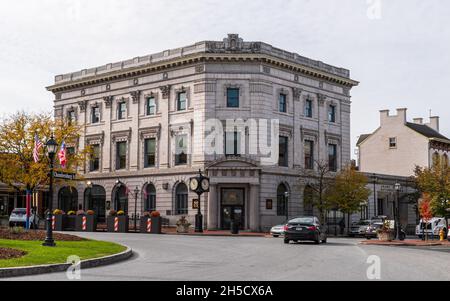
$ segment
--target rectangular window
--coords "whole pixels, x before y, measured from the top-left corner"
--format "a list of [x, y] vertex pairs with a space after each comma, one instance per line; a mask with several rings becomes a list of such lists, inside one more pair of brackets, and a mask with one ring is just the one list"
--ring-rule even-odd
[[117, 154], [116, 169], [118, 170], [127, 168], [126, 167], [126, 160], [127, 146], [127, 142], [118, 142], [117, 145]]
[[396, 148], [397, 145], [397, 141], [395, 137], [391, 137], [393, 138], [389, 138], [389, 147], [392, 148]]
[[100, 145], [96, 144], [97, 145], [92, 145], [92, 152], [90, 162], [90, 172], [97, 171], [100, 169]]
[[144, 167], [146, 168], [155, 166], [156, 143], [156, 139], [154, 138], [150, 138], [152, 139], [145, 139], [144, 142]]
[[76, 123], [76, 115], [74, 110], [72, 110], [68, 112], [68, 118], [69, 124], [73, 124]]
[[279, 97], [279, 112], [281, 112], [286, 113], [287, 111], [287, 95], [283, 94], [280, 94]]
[[179, 92], [177, 96], [177, 111], [182, 111], [186, 110], [186, 92]]
[[336, 122], [336, 107], [334, 105], [330, 105], [328, 111], [328, 121], [334, 123]]
[[187, 164], [187, 135], [178, 135], [180, 136], [176, 136], [176, 141], [175, 152], [176, 150], [175, 157], [175, 165], [183, 165]]
[[156, 105], [155, 98], [153, 97], [151, 97], [147, 99], [146, 114], [148, 116], [157, 114], [156, 113]]
[[328, 150], [329, 160], [328, 159], [329, 165], [329, 170], [333, 172], [337, 171], [337, 145], [333, 144], [329, 144], [328, 146]]
[[240, 92], [238, 88], [228, 88], [227, 91], [227, 107], [230, 108], [238, 108], [239, 106], [239, 96]]
[[118, 119], [121, 120], [126, 118], [126, 102], [120, 102], [118, 105]]
[[305, 105], [305, 116], [309, 118], [312, 118], [313, 117], [312, 106], [312, 100], [306, 100]]
[[305, 140], [304, 145], [304, 151], [305, 165], [305, 169], [310, 169], [310, 170], [314, 169], [314, 141], [309, 140]]
[[241, 154], [241, 133], [239, 132], [226, 132], [225, 135], [225, 155], [228, 156], [240, 156]]
[[279, 139], [279, 166], [282, 166], [287, 167], [288, 165], [288, 137], [280, 136]]
[[93, 124], [101, 122], [100, 121], [100, 108], [97, 106], [93, 107], [92, 108], [91, 116], [92, 122]]

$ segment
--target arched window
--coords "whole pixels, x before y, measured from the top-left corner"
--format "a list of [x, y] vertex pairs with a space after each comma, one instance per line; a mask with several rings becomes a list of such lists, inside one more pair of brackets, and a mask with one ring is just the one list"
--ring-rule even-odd
[[144, 194], [143, 192], [144, 198], [144, 211], [149, 212], [157, 211], [156, 210], [156, 190], [154, 185], [152, 184], [147, 184], [144, 189]]
[[287, 214], [288, 206], [287, 208], [288, 196], [288, 190], [284, 184], [280, 184], [278, 187], [277, 192], [277, 215], [280, 216], [286, 216]]
[[447, 154], [444, 154], [443, 156], [442, 163], [444, 167], [449, 166], [449, 159]]
[[77, 211], [78, 209], [78, 193], [76, 189], [72, 187], [64, 187], [59, 190], [58, 197], [58, 203], [59, 209], [60, 209], [65, 212], [73, 211]]
[[115, 188], [114, 199], [115, 210], [118, 211], [124, 211], [127, 215], [128, 211], [128, 195], [129, 191], [126, 185], [125, 184], [121, 184]]
[[179, 183], [176, 188], [175, 203], [175, 212], [177, 215], [188, 214], [188, 190], [187, 186], [183, 183]]
[[304, 208], [304, 214], [307, 215], [313, 215], [313, 197], [314, 193], [313, 188], [309, 185], [307, 185], [304, 190], [303, 204]]
[[432, 161], [433, 165], [439, 164], [440, 158], [440, 157], [438, 152], [434, 152], [433, 154]]
[[97, 185], [94, 185], [90, 188], [86, 188], [84, 194], [84, 210], [90, 210], [94, 211], [95, 215], [97, 216], [98, 222], [104, 222], [106, 215], [106, 193], [105, 189], [101, 186]]

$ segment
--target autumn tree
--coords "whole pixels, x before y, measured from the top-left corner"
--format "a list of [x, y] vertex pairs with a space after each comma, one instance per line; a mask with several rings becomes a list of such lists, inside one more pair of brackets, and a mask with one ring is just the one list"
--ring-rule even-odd
[[327, 203], [333, 207], [338, 209], [345, 214], [347, 214], [347, 221], [350, 225], [350, 215], [361, 210], [361, 204], [367, 201], [371, 193], [370, 189], [367, 188], [368, 180], [365, 175], [355, 170], [352, 166], [348, 166], [338, 173], [333, 184], [327, 192]]
[[415, 178], [417, 185], [422, 193], [429, 195], [432, 213], [436, 216], [447, 217], [450, 209], [450, 168], [447, 162], [443, 162], [437, 157], [430, 168], [426, 168], [416, 167], [415, 172]]
[[[81, 128], [68, 120], [54, 119], [50, 113], [32, 114], [24, 112], [18, 112], [0, 122], [0, 182], [6, 184], [12, 188], [21, 191], [26, 190], [28, 195], [37, 188], [48, 184], [48, 168], [49, 164], [44, 145], [40, 150], [39, 155], [39, 161], [35, 162], [33, 156], [33, 151], [35, 144], [35, 135], [44, 144], [48, 141], [53, 134], [56, 141], [60, 146], [63, 141], [67, 144], [77, 145], [81, 132]], [[85, 162], [88, 149], [76, 152], [67, 155], [67, 165], [64, 171], [76, 173], [78, 167]], [[56, 164], [56, 169], [61, 168]]]
[[432, 202], [429, 194], [424, 193], [422, 198], [419, 202], [419, 213], [423, 223], [425, 224], [422, 233], [425, 232], [425, 240], [428, 240], [428, 232], [423, 231], [433, 217], [432, 206]]

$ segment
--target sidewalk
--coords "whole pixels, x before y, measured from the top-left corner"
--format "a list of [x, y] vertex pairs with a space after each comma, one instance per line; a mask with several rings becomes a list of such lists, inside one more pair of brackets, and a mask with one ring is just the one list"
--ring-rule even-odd
[[447, 240], [443, 240], [445, 241], [441, 242], [438, 240], [430, 240], [426, 241], [415, 239], [406, 239], [408, 240], [400, 241], [387, 241], [371, 240], [361, 241], [360, 244], [367, 245], [371, 245], [392, 246], [415, 246], [419, 247], [426, 246], [450, 246], [450, 242]]

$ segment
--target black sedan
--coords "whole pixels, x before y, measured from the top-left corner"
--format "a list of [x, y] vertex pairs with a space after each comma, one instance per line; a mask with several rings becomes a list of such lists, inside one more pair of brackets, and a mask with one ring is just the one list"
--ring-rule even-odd
[[326, 234], [322, 228], [318, 218], [313, 216], [306, 216], [302, 217], [297, 217], [290, 220], [288, 222], [285, 226], [285, 232], [284, 243], [288, 244], [291, 241], [314, 241], [316, 244], [325, 243], [327, 242], [327, 238]]

